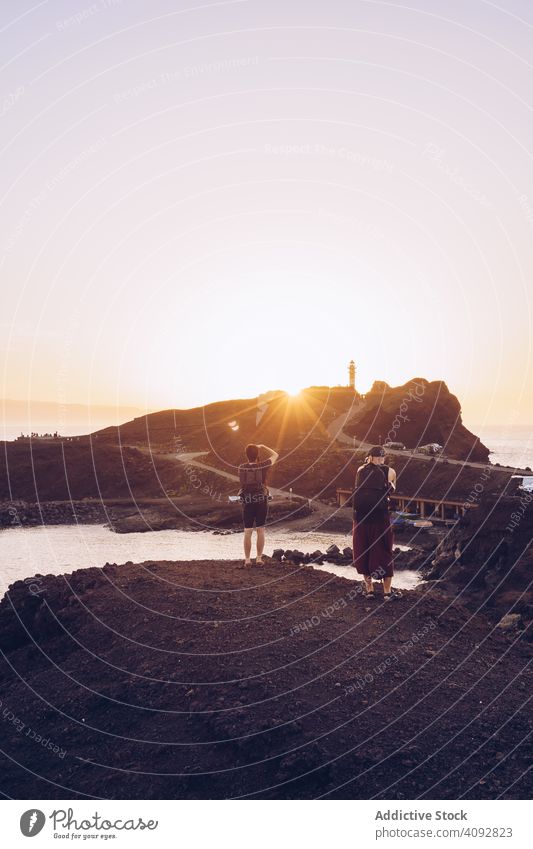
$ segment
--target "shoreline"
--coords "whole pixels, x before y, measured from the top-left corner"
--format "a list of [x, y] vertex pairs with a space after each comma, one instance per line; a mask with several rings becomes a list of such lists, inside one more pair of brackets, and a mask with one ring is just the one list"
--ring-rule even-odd
[[[168, 529], [199, 531], [209, 531], [213, 533], [242, 533], [242, 520], [240, 508], [228, 505], [223, 515], [218, 515], [219, 522], [211, 526], [202, 524], [202, 512], [196, 510], [192, 500], [191, 516], [184, 515], [178, 504], [169, 499], [142, 498], [137, 500], [113, 498], [102, 501], [96, 499], [32, 502], [22, 500], [0, 502], [0, 530], [16, 527], [31, 527], [46, 525], [102, 524], [119, 533], [154, 531]], [[352, 530], [352, 510], [319, 502], [307, 507], [308, 500], [294, 496], [292, 500], [277, 497], [269, 511], [269, 519], [275, 519], [266, 526], [280, 531], [321, 531], [335, 533], [350, 534]], [[289, 504], [294, 508], [286, 515], [276, 515], [279, 505], [285, 513]], [[414, 534], [416, 530], [408, 531], [395, 529], [395, 535]], [[430, 530], [437, 535], [443, 529], [436, 525]], [[152, 528], [145, 527], [150, 521], [154, 522]], [[324, 517], [325, 511], [330, 511], [330, 515]]]
[[[55, 500], [36, 502], [17, 500], [0, 502], [0, 530], [15, 527], [30, 527], [50, 525], [100, 524], [109, 526], [114, 532], [121, 533], [153, 531], [169, 529], [196, 531], [205, 530], [219, 531], [236, 530], [241, 522], [241, 511], [239, 506], [214, 502], [204, 498], [186, 498], [189, 514], [182, 509], [184, 505], [178, 499], [146, 497], [134, 500], [126, 498], [67, 500]], [[270, 510], [270, 515], [288, 526], [307, 517], [312, 521], [313, 511], [307, 507], [307, 500], [296, 496], [292, 499], [278, 497]]]
[[[21, 529], [33, 536], [10, 539], [0, 535], [1, 553], [5, 566], [0, 584], [0, 600], [16, 581], [21, 580], [29, 585], [34, 583], [31, 575], [52, 575], [65, 577], [82, 568], [102, 568], [107, 561], [120, 564], [152, 558], [159, 560], [210, 560], [214, 558], [221, 563], [232, 562], [242, 556], [243, 532], [198, 530], [194, 531], [180, 530], [147, 532], [142, 534], [133, 534], [133, 539], [128, 539], [130, 534], [116, 534], [105, 524], [90, 524], [34, 526]], [[321, 569], [331, 574], [354, 581], [360, 578], [353, 566], [351, 535], [335, 531], [298, 531], [287, 525], [268, 533], [264, 559], [272, 563]], [[394, 545], [395, 570], [397, 575], [396, 586], [400, 589], [409, 589], [425, 577], [422, 568], [428, 557], [421, 548], [408, 546], [405, 539], [398, 539]], [[48, 557], [43, 550], [51, 552]]]

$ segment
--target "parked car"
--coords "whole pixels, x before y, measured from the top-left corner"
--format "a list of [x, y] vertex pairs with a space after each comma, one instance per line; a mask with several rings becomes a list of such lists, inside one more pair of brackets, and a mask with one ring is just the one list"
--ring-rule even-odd
[[416, 450], [420, 453], [430, 455], [442, 454], [441, 453], [443, 449], [443, 446], [436, 443], [431, 443], [423, 446], [418, 446]]

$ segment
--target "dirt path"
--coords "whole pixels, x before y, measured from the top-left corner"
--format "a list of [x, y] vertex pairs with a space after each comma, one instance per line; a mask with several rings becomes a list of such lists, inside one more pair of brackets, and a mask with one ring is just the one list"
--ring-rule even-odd
[[[340, 514], [348, 516], [349, 511], [326, 504], [315, 498], [309, 498], [282, 488], [269, 487], [270, 492], [274, 497], [287, 498], [295, 497], [306, 499], [309, 503], [312, 511], [310, 515], [290, 520], [290, 529], [297, 531], [317, 531], [334, 516]], [[207, 455], [208, 451], [200, 451], [177, 454], [169, 453], [156, 455], [167, 459], [179, 463], [193, 466], [232, 481], [239, 483], [239, 476], [219, 469], [202, 462], [197, 458]], [[152, 456], [151, 449], [142, 447], [137, 449]]]
[[361, 441], [355, 440], [344, 433], [344, 427], [349, 423], [364, 409], [365, 403], [360, 401], [346, 412], [344, 412], [333, 420], [327, 427], [328, 434], [333, 442], [337, 441], [352, 448], [357, 447], [364, 449], [370, 448], [372, 444]]

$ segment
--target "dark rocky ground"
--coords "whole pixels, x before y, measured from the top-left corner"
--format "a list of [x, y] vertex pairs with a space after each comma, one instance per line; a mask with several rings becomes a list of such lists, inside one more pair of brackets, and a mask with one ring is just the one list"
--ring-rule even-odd
[[154, 562], [105, 566], [13, 585], [0, 605], [2, 794], [17, 798], [316, 798], [456, 799], [530, 798], [532, 742], [530, 647], [525, 627], [506, 632], [443, 593], [432, 583], [391, 603], [365, 600], [358, 591], [360, 584], [307, 568], [273, 563], [247, 571], [227, 562]]
[[470, 510], [441, 540], [432, 559], [422, 568], [427, 578], [438, 581], [438, 585], [451, 594], [460, 596], [464, 603], [474, 610], [481, 608], [490, 619], [498, 620], [504, 615], [513, 615], [519, 623], [530, 623], [533, 617], [533, 493], [522, 492], [521, 496], [481, 499], [478, 508]]

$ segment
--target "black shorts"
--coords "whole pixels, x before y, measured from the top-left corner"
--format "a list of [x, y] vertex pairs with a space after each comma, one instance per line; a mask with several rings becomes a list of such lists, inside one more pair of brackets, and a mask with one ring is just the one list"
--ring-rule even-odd
[[268, 496], [260, 494], [251, 494], [241, 496], [243, 508], [243, 522], [245, 528], [253, 528], [255, 522], [255, 527], [262, 527], [265, 525], [268, 511]]

